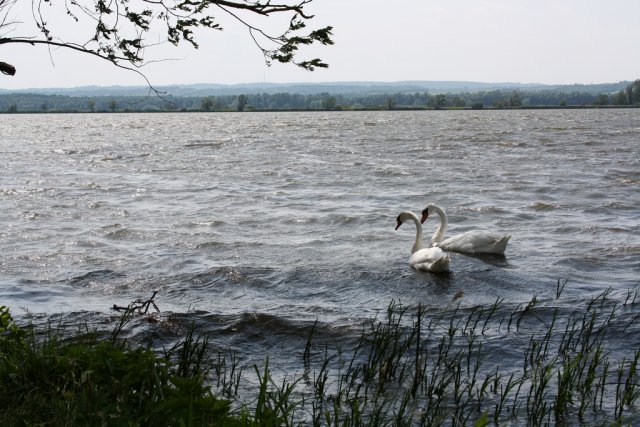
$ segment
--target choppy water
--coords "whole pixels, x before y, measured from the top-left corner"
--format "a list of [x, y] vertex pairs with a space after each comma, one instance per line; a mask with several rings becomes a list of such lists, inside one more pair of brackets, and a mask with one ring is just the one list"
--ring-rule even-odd
[[[41, 320], [62, 312], [64, 321], [110, 322], [115, 315], [109, 307], [149, 296], [157, 288], [156, 304], [175, 321], [151, 327], [158, 336], [178, 336], [192, 320], [215, 335], [217, 345], [243, 351], [247, 358], [263, 359], [265, 351], [280, 352], [282, 367], [299, 357], [290, 352], [304, 339], [309, 325], [318, 319], [326, 335], [341, 334], [384, 310], [393, 299], [407, 305], [423, 304], [432, 312], [444, 311], [457, 291], [464, 291], [461, 307], [491, 304], [500, 297], [514, 308], [536, 296], [553, 300], [558, 280], [568, 280], [562, 299], [553, 304], [567, 312], [611, 286], [613, 297], [623, 299], [629, 289], [640, 284], [640, 109], [604, 110], [192, 114], [0, 115], [0, 303], [11, 306], [15, 315]], [[445, 207], [450, 221], [449, 234], [482, 227], [513, 234], [505, 258], [452, 255], [451, 274], [437, 275], [412, 271], [407, 262], [415, 232], [411, 223], [394, 232], [396, 214], [403, 210], [421, 211], [428, 201]], [[436, 230], [437, 218], [424, 224], [427, 237]], [[632, 328], [630, 336], [638, 342], [640, 330]]]

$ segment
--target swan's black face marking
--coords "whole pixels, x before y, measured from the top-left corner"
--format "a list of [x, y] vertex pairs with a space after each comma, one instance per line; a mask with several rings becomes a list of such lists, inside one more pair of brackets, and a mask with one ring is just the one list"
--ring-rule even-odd
[[402, 221], [400, 216], [398, 216], [396, 221], [397, 225], [396, 224], [395, 230], [396, 230], [402, 225]]
[[421, 223], [424, 223], [427, 219], [429, 215], [429, 211], [428, 209], [424, 209], [422, 212]]

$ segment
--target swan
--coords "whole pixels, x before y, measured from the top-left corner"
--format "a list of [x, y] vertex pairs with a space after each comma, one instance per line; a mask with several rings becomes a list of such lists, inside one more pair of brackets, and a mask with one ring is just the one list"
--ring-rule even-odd
[[438, 247], [422, 248], [422, 225], [418, 217], [415, 213], [408, 211], [403, 211], [397, 218], [397, 224], [395, 228], [397, 230], [405, 221], [412, 220], [416, 227], [416, 238], [410, 254], [409, 263], [414, 269], [423, 271], [438, 272], [448, 271], [450, 262], [449, 257]]
[[447, 215], [443, 209], [437, 205], [433, 204], [427, 204], [422, 212], [421, 223], [424, 223], [431, 214], [435, 213], [439, 215], [441, 221], [438, 228], [431, 238], [431, 246], [440, 248], [446, 251], [458, 252], [476, 254], [495, 254], [504, 255], [505, 249], [512, 235], [480, 230], [473, 230], [444, 239], [444, 236], [448, 223]]

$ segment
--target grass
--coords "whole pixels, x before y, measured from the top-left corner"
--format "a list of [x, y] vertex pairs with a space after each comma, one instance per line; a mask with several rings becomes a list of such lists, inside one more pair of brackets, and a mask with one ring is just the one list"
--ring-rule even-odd
[[[428, 313], [424, 306], [407, 307], [393, 301], [381, 316], [363, 325], [358, 341], [349, 343], [317, 340], [318, 321], [309, 326], [306, 342], [301, 351], [301, 377], [274, 381], [268, 356], [262, 366], [246, 372], [233, 352], [212, 354], [207, 337], [189, 331], [181, 342], [161, 353], [128, 345], [113, 332], [109, 339], [99, 339], [98, 331], [85, 331], [63, 339], [61, 332], [50, 329], [39, 335], [31, 328], [18, 328], [11, 320], [7, 309], [0, 310], [0, 422], [4, 425], [306, 425], [322, 426], [443, 425], [505, 425], [626, 424], [638, 417], [640, 340], [629, 336], [627, 349], [613, 349], [608, 336], [627, 332], [638, 317], [638, 290], [630, 290], [623, 302], [613, 297], [610, 288], [573, 310], [573, 314], [561, 317], [551, 301], [534, 296], [528, 303], [511, 308], [501, 299], [488, 307], [480, 306]], [[253, 387], [250, 401], [239, 401], [238, 389]], [[561, 298], [566, 282], [558, 284], [555, 301]], [[120, 331], [126, 324], [126, 315], [115, 330]]]

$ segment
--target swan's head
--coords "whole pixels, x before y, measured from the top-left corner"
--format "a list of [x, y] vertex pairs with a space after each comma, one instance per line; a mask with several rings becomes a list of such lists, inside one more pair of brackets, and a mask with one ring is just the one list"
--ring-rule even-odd
[[412, 213], [407, 211], [405, 211], [399, 214], [396, 220], [396, 225], [395, 230], [396, 230], [406, 221], [411, 219], [416, 216]]
[[396, 220], [396, 225], [395, 230], [397, 230], [402, 224], [404, 222], [401, 215], [399, 215]]
[[420, 222], [423, 223], [427, 220], [431, 212], [432, 214], [433, 210], [433, 206], [435, 206], [431, 204], [427, 204], [423, 210], [422, 213], [421, 217]]

